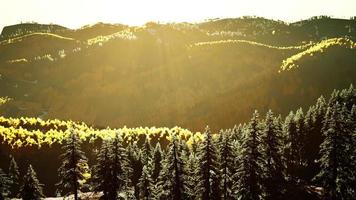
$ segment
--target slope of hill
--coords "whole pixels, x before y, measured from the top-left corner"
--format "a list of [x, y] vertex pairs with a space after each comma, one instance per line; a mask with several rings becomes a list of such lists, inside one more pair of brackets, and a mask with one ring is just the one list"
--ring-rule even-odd
[[[298, 107], [308, 105], [317, 97], [356, 82], [356, 53], [352, 39], [335, 38], [320, 41], [321, 37], [314, 37], [315, 33], [307, 28], [309, 23], [323, 27], [325, 20], [330, 20], [335, 23], [350, 24], [353, 28], [354, 20], [313, 19], [298, 23], [290, 24], [258, 18], [215, 20], [199, 24], [182, 23], [178, 24], [163, 24], [149, 23], [142, 27], [130, 27], [122, 25], [99, 24], [77, 30], [69, 30], [55, 34], [34, 33], [12, 40], [17, 42], [0, 44], [0, 95], [14, 99], [0, 108], [3, 115], [9, 117], [18, 117], [23, 116], [49, 118], [70, 119], [104, 127], [108, 125], [112, 127], [160, 126], [173, 127], [177, 125], [195, 131], [200, 130], [208, 123], [214, 130], [230, 127], [237, 122], [246, 120], [254, 109], [264, 110], [271, 108], [283, 114]], [[338, 36], [353, 37], [354, 31], [346, 32], [331, 29]], [[296, 65], [301, 66], [294, 70], [279, 72], [281, 64], [286, 68]]]

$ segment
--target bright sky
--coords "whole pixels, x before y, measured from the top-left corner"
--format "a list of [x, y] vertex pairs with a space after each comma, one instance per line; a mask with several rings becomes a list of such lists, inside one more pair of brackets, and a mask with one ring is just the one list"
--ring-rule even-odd
[[34, 21], [40, 23], [53, 23], [63, 25], [72, 28], [78, 28], [84, 25], [98, 22], [121, 23], [132, 25], [140, 25], [150, 21], [170, 22], [175, 21], [179, 22], [184, 21], [201, 21], [205, 19], [219, 17], [238, 17], [248, 15], [254, 15], [274, 19], [278, 19], [289, 22], [308, 18], [312, 16], [323, 15], [327, 15], [340, 18], [348, 18], [351, 16], [356, 16], [356, 0], [2, 0], [0, 11], [0, 31], [4, 26], [24, 22]]

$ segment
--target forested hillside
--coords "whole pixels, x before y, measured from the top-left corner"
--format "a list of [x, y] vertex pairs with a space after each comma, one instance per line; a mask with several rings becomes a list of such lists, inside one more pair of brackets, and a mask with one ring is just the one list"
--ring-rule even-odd
[[283, 22], [253, 17], [247, 17], [231, 19], [215, 19], [200, 23], [174, 23], [170, 24], [148, 23], [144, 26], [135, 27], [118, 24], [107, 24], [101, 23], [74, 30], [55, 25], [21, 24], [5, 28], [0, 38], [0, 96], [6, 96], [13, 99], [0, 108], [0, 113], [6, 117], [39, 117], [43, 119], [55, 119], [81, 121], [96, 127], [116, 127], [161, 126], [170, 127], [179, 126], [198, 132], [208, 123], [213, 131], [233, 126], [237, 121], [242, 122], [248, 120], [255, 109], [265, 112], [270, 108], [281, 114], [287, 114], [289, 110], [310, 105], [317, 97], [331, 93], [333, 89], [340, 89], [356, 82], [356, 53], [354, 40], [356, 36], [356, 21], [336, 19], [322, 16], [288, 24]]
[[[0, 149], [0, 156], [7, 159], [2, 159], [0, 163], [0, 190], [9, 191], [9, 197], [16, 197], [20, 185], [27, 186], [34, 190], [21, 189], [21, 195], [29, 191], [39, 197], [75, 194], [80, 191], [90, 195], [93, 200], [101, 196], [108, 199], [115, 199], [116, 191], [124, 199], [274, 199], [298, 200], [303, 199], [352, 199], [356, 192], [354, 187], [356, 164], [355, 156], [356, 152], [356, 89], [351, 85], [348, 89], [334, 90], [328, 100], [321, 96], [314, 105], [305, 110], [301, 108], [291, 112], [286, 116], [282, 116], [270, 110], [265, 113], [253, 112], [251, 120], [214, 133], [207, 127], [204, 132], [191, 132], [177, 127], [172, 129], [164, 128], [108, 129], [100, 130], [81, 124], [56, 120], [44, 121], [40, 119], [23, 118], [19, 119], [0, 118], [0, 138], [3, 142]], [[58, 168], [58, 177], [54, 176]]]

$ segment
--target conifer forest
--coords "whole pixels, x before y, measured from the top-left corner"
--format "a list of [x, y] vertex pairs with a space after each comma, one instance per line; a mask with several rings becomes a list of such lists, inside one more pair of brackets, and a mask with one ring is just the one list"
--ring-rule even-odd
[[356, 0], [248, 0], [65, 0], [13, 0], [0, 2], [0, 200], [356, 200]]

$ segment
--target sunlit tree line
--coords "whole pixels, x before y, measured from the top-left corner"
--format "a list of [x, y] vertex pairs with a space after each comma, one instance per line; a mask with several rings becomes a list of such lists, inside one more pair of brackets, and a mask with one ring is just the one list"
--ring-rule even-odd
[[[321, 198], [336, 200], [353, 199], [356, 195], [355, 183], [356, 182], [356, 90], [352, 87], [339, 91], [335, 90], [328, 101], [321, 97], [305, 112], [301, 109], [290, 113], [284, 118], [269, 111], [263, 117], [255, 110], [250, 121], [228, 130], [223, 130], [218, 134], [212, 134], [208, 126], [202, 135], [202, 139], [187, 140], [174, 132], [169, 135], [169, 144], [165, 145], [146, 136], [143, 143], [123, 139], [123, 135], [119, 130], [110, 138], [102, 139], [101, 146], [96, 153], [96, 165], [88, 167], [86, 155], [81, 149], [82, 140], [77, 131], [72, 130], [70, 136], [65, 139], [62, 149], [63, 153], [60, 158], [62, 162], [59, 171], [58, 195], [65, 196], [73, 194], [75, 199], [79, 198], [81, 192], [93, 192], [103, 199], [174, 199], [219, 199], [228, 200], [232, 199], [257, 200], [300, 199], [296, 193], [302, 193], [313, 192]], [[8, 174], [0, 169], [0, 199], [5, 199], [9, 197], [21, 197], [25, 199], [39, 199], [44, 197], [41, 185], [31, 164], [22, 179], [15, 160], [11, 158]], [[319, 191], [308, 190], [313, 186], [321, 187]]]

